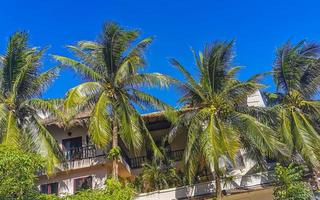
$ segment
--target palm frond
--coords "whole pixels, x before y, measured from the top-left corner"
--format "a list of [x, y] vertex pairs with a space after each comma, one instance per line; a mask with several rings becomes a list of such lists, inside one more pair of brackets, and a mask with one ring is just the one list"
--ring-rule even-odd
[[122, 93], [121, 92], [119, 96], [118, 94], [118, 101], [115, 106], [114, 104], [115, 115], [117, 118], [117, 123], [119, 126], [119, 130], [120, 136], [122, 140], [128, 149], [132, 152], [136, 154], [140, 151], [143, 143], [143, 136], [142, 132], [146, 131], [145, 130], [141, 130], [140, 121], [140, 115], [133, 106], [132, 104], [131, 106], [130, 100], [126, 94]]
[[47, 174], [51, 176], [54, 172], [55, 174], [55, 168], [59, 165], [57, 164], [63, 163], [63, 162], [65, 158], [63, 153], [54, 137], [51, 134], [38, 119], [34, 118], [33, 117], [32, 123], [29, 123], [27, 128], [24, 130], [27, 130], [27, 134], [30, 134], [33, 139], [35, 146], [33, 147], [35, 151], [41, 155], [46, 161], [46, 165]]
[[216, 42], [212, 44], [206, 45], [204, 51], [204, 55], [205, 61], [204, 65], [207, 72], [207, 76], [202, 77], [208, 82], [211, 89], [211, 92], [216, 92], [220, 91], [223, 86], [224, 82], [226, 78], [227, 71], [230, 66], [231, 62], [233, 58], [233, 53], [232, 48], [233, 50], [234, 41], [229, 41], [231, 42], [224, 41], [226, 42]]
[[115, 75], [122, 61], [123, 55], [124, 53], [135, 39], [139, 36], [139, 32], [135, 30], [125, 30], [115, 23], [106, 23], [104, 25], [102, 33], [101, 32], [99, 43], [103, 45], [102, 52], [102, 58], [105, 64], [106, 69], [105, 71], [109, 76], [112, 75], [110, 79], [114, 80]]
[[311, 74], [310, 75], [310, 71], [315, 71], [312, 69], [318, 65], [318, 60], [320, 53], [319, 49], [319, 45], [315, 43], [307, 43], [303, 40], [293, 46], [290, 42], [285, 43], [282, 47], [277, 50], [277, 54], [275, 62], [273, 68], [273, 76], [279, 93], [280, 92], [288, 92], [296, 90], [308, 96], [313, 96], [318, 89], [313, 85], [309, 84], [313, 78], [310, 78], [315, 75], [319, 77], [319, 73]]
[[159, 73], [138, 73], [140, 74], [136, 74], [132, 75], [127, 79], [122, 82], [123, 85], [124, 83], [124, 87], [128, 87], [132, 88], [141, 87], [153, 88], [157, 87], [162, 88], [169, 88], [170, 85], [179, 83], [179, 81], [169, 76]]
[[66, 96], [66, 98], [64, 102], [64, 109], [66, 110], [68, 119], [72, 119], [77, 113], [78, 115], [78, 111], [85, 106], [93, 107], [92, 106], [94, 105], [89, 105], [87, 104], [91, 101], [87, 101], [93, 96], [100, 96], [103, 90], [103, 88], [99, 82], [88, 82], [81, 84], [69, 90]]
[[237, 126], [241, 127], [241, 137], [244, 137], [254, 145], [254, 146], [259, 148], [259, 149], [262, 153], [263, 154], [267, 156], [274, 157], [288, 156], [291, 154], [290, 153], [285, 144], [281, 143], [277, 137], [275, 130], [274, 130], [265, 124], [261, 123], [255, 118], [246, 114], [241, 113], [237, 116], [239, 121], [236, 123], [241, 123]]
[[133, 90], [132, 93], [132, 95], [130, 95], [132, 101], [138, 105], [142, 105], [144, 107], [140, 107], [143, 109], [146, 107], [150, 109], [160, 110], [164, 112], [165, 116], [171, 121], [174, 122], [176, 118], [176, 113], [174, 109], [172, 107], [153, 96], [146, 93], [142, 92], [138, 90]]
[[33, 81], [38, 75], [38, 73], [39, 61], [43, 54], [45, 50], [45, 49], [38, 51], [35, 49], [29, 49], [31, 50], [26, 50], [23, 65], [22, 63], [19, 70], [17, 73], [13, 83], [12, 90], [12, 98], [15, 99], [17, 95], [24, 99], [26, 98], [30, 98], [32, 94], [28, 93], [31, 87], [34, 82]]
[[23, 107], [32, 109], [37, 116], [42, 115], [50, 117], [53, 117], [61, 120], [65, 114], [65, 113], [62, 112], [64, 99], [51, 99], [47, 100], [41, 99], [29, 99], [31, 100], [27, 100], [20, 105], [20, 109], [23, 109]]
[[304, 72], [300, 79], [302, 94], [307, 98], [311, 98], [318, 94], [319, 93], [320, 77], [320, 63], [318, 58], [312, 61]]
[[26, 51], [28, 51], [27, 43], [28, 37], [27, 33], [23, 32], [17, 32], [10, 37], [6, 51], [6, 53], [3, 57], [3, 72], [2, 74], [3, 78], [3, 82], [4, 92], [8, 92], [12, 91], [12, 87], [21, 67], [24, 65], [25, 61], [24, 59], [26, 55]]
[[99, 44], [95, 42], [87, 41], [81, 41], [77, 43], [77, 46], [67, 45], [66, 47], [80, 59], [85, 65], [93, 67], [94, 66], [104, 65], [102, 64], [98, 58], [97, 60], [96, 52], [98, 52], [102, 50], [102, 46]]
[[92, 113], [91, 114], [89, 125], [89, 130], [88, 130], [90, 137], [95, 144], [99, 147], [103, 148], [111, 141], [112, 129], [110, 116], [108, 114], [107, 110], [110, 103], [110, 100], [107, 95], [104, 91], [100, 96], [96, 104]]
[[175, 59], [171, 59], [170, 61], [172, 65], [176, 67], [184, 76], [186, 78], [187, 82], [185, 85], [185, 87], [192, 91], [199, 96], [199, 97], [204, 98], [203, 93], [202, 95], [201, 89], [200, 87], [196, 81], [188, 71]]
[[19, 127], [18, 128], [17, 120], [13, 112], [11, 111], [7, 111], [6, 114], [6, 119], [1, 118], [1, 126], [2, 132], [1, 143], [7, 145], [17, 147], [19, 147], [19, 133], [21, 133], [21, 131]]
[[82, 74], [84, 77], [90, 79], [88, 80], [98, 81], [103, 79], [101, 75], [95, 72], [94, 70], [87, 66], [77, 61], [66, 57], [56, 55], [52, 56], [63, 65], [72, 67], [74, 70]]
[[316, 132], [312, 126], [308, 121], [301, 113], [297, 113], [293, 110], [291, 113], [293, 119], [294, 127], [293, 131], [295, 140], [294, 141], [295, 145], [297, 149], [302, 155], [303, 158], [314, 166], [320, 166], [319, 159], [318, 161], [319, 156], [318, 149], [317, 145], [318, 145], [320, 141], [318, 133]]
[[120, 83], [121, 83], [123, 79], [127, 78], [129, 74], [135, 74], [139, 68], [145, 66], [144, 52], [146, 48], [150, 45], [152, 41], [152, 40], [151, 36], [140, 41], [136, 46], [132, 48], [128, 54], [124, 57], [121, 65], [117, 71], [117, 72], [115, 76], [115, 82]]
[[37, 77], [35, 77], [30, 85], [30, 87], [26, 89], [25, 93], [30, 97], [37, 97], [41, 96], [43, 91], [44, 91], [53, 83], [54, 79], [58, 77], [61, 67], [60, 65], [53, 67], [46, 71], [40, 74], [39, 73]]

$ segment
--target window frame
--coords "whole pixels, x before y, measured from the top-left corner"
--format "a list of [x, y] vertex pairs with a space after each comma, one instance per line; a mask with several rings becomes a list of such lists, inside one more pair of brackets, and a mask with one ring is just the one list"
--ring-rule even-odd
[[86, 176], [75, 178], [73, 180], [73, 187], [74, 193], [81, 191], [81, 189], [78, 189], [77, 191], [77, 187], [76, 183], [79, 179], [80, 180], [90, 179], [91, 181], [90, 185], [89, 183], [90, 187], [87, 189], [92, 189], [93, 187], [93, 177], [91, 174], [90, 176]]
[[[40, 187], [40, 193], [47, 194], [53, 194], [58, 195], [59, 191], [59, 182], [53, 182], [51, 183], [41, 184]], [[56, 191], [54, 194], [52, 191], [52, 187], [55, 183], [56, 185]], [[43, 187], [46, 186], [46, 190], [47, 191], [43, 192], [42, 187]]]

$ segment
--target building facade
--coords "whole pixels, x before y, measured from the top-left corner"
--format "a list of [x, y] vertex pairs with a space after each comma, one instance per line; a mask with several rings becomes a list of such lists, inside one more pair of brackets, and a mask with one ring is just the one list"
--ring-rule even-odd
[[[55, 175], [49, 177], [45, 175], [39, 176], [39, 187], [42, 193], [65, 195], [72, 194], [82, 189], [89, 188], [99, 188], [103, 187], [106, 177], [112, 174], [112, 160], [108, 159], [103, 150], [96, 148], [91, 142], [87, 132], [88, 130], [85, 125], [76, 125], [67, 130], [55, 123], [47, 123], [47, 127], [57, 141], [64, 153], [67, 162], [57, 168]], [[237, 177], [234, 184], [225, 184], [224, 188], [229, 191], [246, 187], [256, 189], [265, 184], [267, 184], [269, 179], [263, 179], [264, 174], [254, 175], [248, 173], [255, 163], [245, 157], [245, 152], [241, 151], [237, 154], [239, 154], [236, 167], [230, 166], [229, 173]], [[213, 192], [214, 186], [209, 174], [205, 173], [206, 178], [197, 185], [172, 189], [148, 194], [141, 194], [136, 198], [141, 200], [154, 199], [182, 199], [191, 196], [200, 198]], [[120, 141], [121, 155], [119, 161], [119, 176], [123, 178], [133, 178], [141, 173], [142, 164], [148, 160], [152, 159], [152, 152], [146, 148], [141, 151], [139, 155], [132, 154]], [[161, 140], [170, 130], [170, 123], [165, 119], [161, 113], [151, 113], [143, 116], [147, 124], [147, 126], [156, 144], [160, 144]], [[185, 134], [180, 134], [169, 146], [169, 155], [176, 163], [177, 171], [183, 168], [182, 158], [187, 138]], [[247, 106], [265, 106], [263, 98], [259, 91], [247, 98]], [[83, 116], [84, 119], [89, 116]]]

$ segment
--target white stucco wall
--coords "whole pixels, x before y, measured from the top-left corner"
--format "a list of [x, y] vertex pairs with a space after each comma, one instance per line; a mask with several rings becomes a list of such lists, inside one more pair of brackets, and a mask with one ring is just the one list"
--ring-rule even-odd
[[[91, 176], [93, 177], [93, 187], [96, 188], [103, 186], [104, 181], [106, 176], [106, 168], [99, 166], [106, 161], [105, 157], [98, 157], [100, 158], [77, 160], [79, 161], [73, 161], [68, 163], [68, 169], [73, 171], [68, 171], [65, 173], [60, 173], [55, 177], [50, 177], [50, 179], [42, 176], [39, 180], [39, 184], [43, 184], [57, 182], [59, 183], [59, 193], [73, 194], [74, 185], [73, 182], [76, 178]], [[48, 128], [62, 148], [62, 140], [65, 139], [77, 137], [82, 137], [82, 143], [84, 147], [87, 143], [87, 127], [78, 126], [67, 130], [51, 124]], [[185, 148], [187, 138], [185, 133], [180, 133], [171, 144], [171, 150], [181, 150]], [[246, 99], [248, 106], [265, 106], [261, 93], [258, 91]], [[137, 169], [131, 170], [127, 163], [122, 161], [123, 165], [122, 173], [126, 173], [126, 176], [134, 175], [138, 175], [141, 171], [141, 169]], [[238, 174], [244, 174], [255, 164], [253, 161], [245, 159], [245, 167], [240, 169], [236, 169], [232, 172]], [[169, 129], [164, 129], [160, 130], [151, 131], [151, 133], [156, 140], [166, 135], [169, 131]], [[177, 168], [185, 167], [182, 162], [177, 162]], [[144, 156], [147, 154], [144, 148], [138, 156]], [[102, 154], [102, 150], [98, 150], [98, 154]], [[129, 156], [134, 157], [134, 155], [127, 152]], [[243, 154], [245, 152], [240, 152]]]
[[[231, 195], [224, 198], [224, 199], [245, 200], [272, 200], [272, 189], [268, 189], [264, 192], [258, 191], [260, 192], [254, 192], [254, 190], [258, 190], [263, 189], [260, 184], [270, 183], [270, 180], [266, 180], [265, 177], [269, 175], [266, 173], [259, 173], [255, 174], [246, 176], [240, 176], [234, 179], [232, 183], [225, 184], [221, 184], [223, 189], [227, 190], [229, 194], [234, 192], [242, 190], [239, 188], [246, 188], [247, 192], [241, 194]], [[213, 180], [212, 182], [208, 182], [196, 184], [191, 186], [187, 186], [163, 190], [147, 193], [139, 194], [135, 200], [165, 200], [188, 199], [193, 197], [206, 196], [212, 196], [215, 190], [215, 184]]]
[[75, 171], [66, 172], [65, 174], [60, 174], [55, 177], [49, 177], [51, 178], [45, 177], [40, 177], [38, 183], [38, 185], [51, 183], [58, 182], [59, 186], [58, 187], [59, 195], [63, 195], [72, 194], [74, 193], [74, 181], [75, 179], [85, 177], [92, 176], [92, 184], [93, 188], [101, 188], [104, 186], [105, 178], [107, 174], [107, 170], [104, 166], [101, 166], [97, 167], [85, 168], [81, 170]]
[[251, 95], [247, 98], [247, 105], [249, 106], [264, 107], [266, 106], [264, 99], [261, 92], [259, 91], [257, 91]]
[[[67, 139], [79, 137], [82, 137], [82, 144], [85, 145], [87, 141], [86, 140], [87, 132], [87, 128], [82, 126], [79, 126], [68, 129], [61, 128], [55, 125], [51, 125], [46, 128], [52, 133], [52, 134], [57, 141], [61, 148], [62, 148], [62, 141], [63, 139]], [[68, 134], [70, 131], [71, 135]]]

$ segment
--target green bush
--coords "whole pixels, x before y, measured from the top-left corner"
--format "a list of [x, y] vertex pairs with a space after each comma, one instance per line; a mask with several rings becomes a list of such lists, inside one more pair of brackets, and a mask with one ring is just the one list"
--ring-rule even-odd
[[308, 184], [302, 181], [303, 169], [302, 167], [294, 164], [291, 164], [287, 167], [283, 167], [278, 164], [275, 169], [275, 177], [277, 182], [275, 187], [274, 190], [274, 199], [277, 200], [311, 200], [313, 196], [313, 194]]
[[178, 174], [177, 174], [175, 166], [174, 167], [174, 162], [167, 157], [167, 158], [161, 160], [157, 159], [155, 159], [148, 163], [143, 163], [142, 173], [134, 179], [133, 184], [138, 192], [149, 192], [157, 190], [168, 189], [168, 188], [180, 186], [182, 182]]
[[96, 189], [98, 190], [87, 189], [89, 190], [84, 190], [74, 195], [69, 196], [63, 199], [68, 200], [107, 200], [111, 199], [107, 197], [104, 191], [105, 190]]
[[71, 200], [132, 200], [135, 194], [134, 190], [129, 186], [113, 179], [107, 179], [105, 185], [105, 189], [88, 190], [84, 190], [72, 195], [64, 197], [60, 197], [53, 195], [40, 194], [35, 185], [36, 176], [37, 172], [44, 169], [45, 162], [43, 160], [39, 155], [31, 153], [27, 153], [11, 147], [0, 145], [0, 200]]
[[43, 169], [44, 163], [43, 159], [39, 156], [35, 154], [31, 153], [27, 153], [14, 148], [8, 146], [0, 145], [0, 199], [7, 199], [28, 200], [35, 199], [38, 193], [36, 186], [35, 188], [36, 173]]
[[113, 179], [107, 179], [105, 185], [105, 189], [85, 190], [81, 191], [74, 195], [69, 196], [64, 198], [66, 200], [132, 200], [134, 196], [134, 190], [130, 187]]
[[56, 195], [41, 194], [38, 194], [36, 198], [33, 199], [36, 200], [62, 200], [62, 198], [61, 198]]

